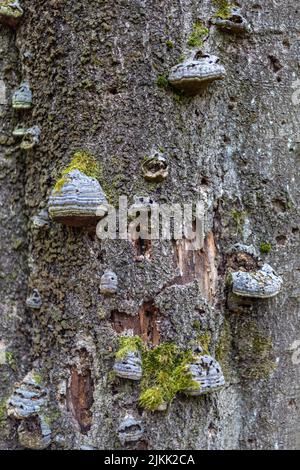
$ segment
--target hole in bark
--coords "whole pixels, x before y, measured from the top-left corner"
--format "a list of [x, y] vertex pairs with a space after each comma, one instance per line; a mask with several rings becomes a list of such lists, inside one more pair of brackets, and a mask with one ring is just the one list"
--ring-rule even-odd
[[203, 249], [199, 250], [190, 249], [192, 244], [188, 239], [179, 240], [174, 243], [175, 261], [180, 272], [179, 276], [173, 279], [172, 284], [184, 285], [189, 283], [196, 279], [198, 280], [201, 291], [204, 297], [209, 300], [213, 298], [216, 292], [217, 282], [217, 270], [215, 260], [217, 253], [213, 233], [211, 232], [205, 237]]
[[152, 256], [152, 247], [151, 240], [146, 240], [139, 238], [138, 240], [134, 240], [133, 243], [135, 253], [134, 256], [135, 261], [142, 261], [145, 259], [150, 260]]
[[159, 344], [160, 339], [160, 335], [158, 327], [160, 321], [159, 318], [159, 309], [155, 305], [153, 299], [147, 302], [144, 302], [137, 316], [131, 316], [116, 310], [112, 311], [111, 316], [111, 322], [114, 329], [119, 334], [126, 330], [132, 330], [134, 335], [139, 335], [145, 343], [150, 343], [153, 345]]
[[272, 66], [274, 72], [276, 73], [283, 68], [283, 67], [280, 62], [278, 58], [272, 55], [269, 55], [268, 57]]
[[111, 312], [111, 322], [114, 329], [119, 334], [126, 330], [133, 330], [134, 335], [140, 335], [141, 333], [140, 321], [138, 316], [132, 316], [120, 311], [115, 310]]
[[284, 235], [282, 235], [277, 237], [276, 236], [276, 240], [277, 244], [282, 246], [286, 244], [287, 240], [287, 237]]
[[93, 392], [94, 386], [90, 366], [90, 357], [86, 351], [82, 350], [80, 354], [79, 363], [80, 361], [80, 369], [76, 366], [72, 366], [70, 380], [67, 389], [67, 408], [76, 420], [79, 426], [81, 433], [86, 434], [91, 427], [92, 415], [90, 409], [93, 403]]
[[155, 305], [153, 300], [148, 301], [144, 303], [141, 308], [139, 312], [139, 317], [141, 329], [141, 336], [142, 340], [146, 343], [150, 343], [155, 346], [159, 344], [160, 338], [160, 334], [158, 329], [159, 317], [158, 319], [159, 314], [159, 310]]

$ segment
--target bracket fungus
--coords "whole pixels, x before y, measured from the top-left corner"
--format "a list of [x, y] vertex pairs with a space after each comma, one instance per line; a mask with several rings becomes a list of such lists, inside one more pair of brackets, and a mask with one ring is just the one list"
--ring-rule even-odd
[[126, 415], [124, 419], [121, 422], [117, 430], [119, 439], [122, 445], [125, 445], [126, 443], [130, 443], [139, 441], [143, 436], [144, 432], [141, 422], [137, 420], [131, 415]]
[[44, 449], [49, 446], [51, 439], [51, 431], [43, 415], [43, 410], [47, 404], [47, 391], [42, 387], [41, 378], [33, 369], [24, 378], [21, 383], [17, 384], [12, 394], [7, 401], [7, 412], [8, 416], [21, 422], [18, 427], [18, 436], [20, 444], [24, 447], [32, 449]]
[[46, 405], [46, 393], [41, 384], [40, 376], [32, 369], [23, 379], [22, 382], [16, 385], [14, 390], [7, 403], [7, 415], [19, 420], [32, 417], [32, 416], [37, 414], [41, 411], [42, 407]]
[[142, 172], [144, 177], [147, 181], [154, 182], [161, 182], [168, 177], [169, 170], [167, 160], [164, 156], [157, 152], [154, 156], [148, 157], [143, 161], [142, 166]]
[[195, 356], [195, 360], [189, 366], [189, 370], [191, 374], [193, 380], [195, 384], [195, 387], [192, 387], [185, 390], [185, 393], [192, 396], [199, 396], [208, 393], [217, 391], [225, 385], [225, 381], [223, 373], [220, 365], [214, 358], [207, 354], [202, 355], [200, 354]]
[[102, 276], [101, 278], [100, 285], [100, 292], [105, 295], [111, 295], [116, 293], [117, 292], [118, 284], [118, 280], [117, 276], [114, 272], [110, 270], [106, 270]]
[[0, 0], [0, 23], [7, 25], [14, 28], [17, 26], [21, 19], [24, 13], [24, 12], [19, 2], [19, 0]]
[[40, 309], [42, 305], [42, 300], [38, 290], [34, 288], [31, 294], [26, 300], [26, 306], [32, 309]]
[[25, 135], [27, 131], [27, 127], [26, 126], [22, 124], [18, 124], [14, 129], [12, 133], [13, 136], [17, 138], [23, 138]]
[[38, 126], [34, 126], [28, 129], [27, 129], [24, 135], [21, 143], [20, 148], [24, 150], [31, 150], [34, 146], [38, 145], [40, 138], [40, 134], [41, 132], [39, 127]]
[[271, 266], [265, 263], [261, 268], [256, 271], [246, 272], [248, 271], [237, 271], [231, 273], [232, 288], [232, 292], [236, 295], [243, 297], [258, 298], [264, 299], [276, 296], [280, 292], [283, 281], [281, 277], [277, 275]]
[[124, 357], [120, 358], [116, 358], [116, 360], [113, 369], [118, 377], [137, 381], [141, 379], [142, 375], [142, 365], [141, 356], [139, 351], [129, 351]]
[[95, 178], [88, 176], [79, 170], [74, 169], [64, 176], [61, 187], [54, 187], [49, 200], [48, 210], [52, 219], [63, 224], [76, 227], [93, 226], [107, 213], [107, 207], [108, 203], [99, 182]]
[[29, 85], [27, 82], [23, 82], [20, 86], [14, 93], [12, 99], [12, 107], [15, 109], [30, 109], [32, 105], [32, 93], [30, 89]]
[[243, 16], [240, 8], [232, 6], [228, 12], [225, 16], [218, 16], [218, 12], [212, 20], [212, 24], [213, 24], [218, 28], [224, 31], [232, 32], [236, 34], [241, 34], [246, 33], [251, 31], [251, 28], [247, 20]]
[[218, 57], [213, 55], [203, 53], [200, 51], [195, 54], [194, 52], [188, 59], [172, 68], [168, 78], [171, 85], [189, 95], [195, 95], [201, 92], [203, 88], [213, 81], [224, 79], [226, 75], [226, 72], [224, 66], [220, 64]]

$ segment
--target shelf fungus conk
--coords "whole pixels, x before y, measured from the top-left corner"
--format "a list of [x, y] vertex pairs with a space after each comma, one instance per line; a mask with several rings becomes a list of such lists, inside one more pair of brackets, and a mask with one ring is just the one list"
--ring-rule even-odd
[[124, 445], [127, 443], [131, 443], [139, 441], [143, 437], [144, 431], [141, 422], [137, 420], [131, 415], [127, 415], [122, 421], [119, 426], [117, 430], [119, 439], [122, 445]]
[[142, 375], [142, 363], [141, 358], [139, 352], [129, 352], [123, 359], [117, 358], [116, 360], [113, 369], [118, 377], [137, 381], [141, 379]]
[[193, 396], [199, 396], [208, 393], [217, 391], [225, 385], [225, 381], [223, 373], [220, 364], [212, 357], [206, 354], [202, 355], [201, 354], [196, 356], [194, 362], [189, 366], [189, 370], [191, 374], [192, 378], [195, 383], [195, 387], [186, 390], [186, 394]]
[[38, 126], [34, 126], [28, 129], [27, 129], [23, 137], [23, 139], [21, 143], [20, 148], [24, 150], [30, 150], [37, 145], [38, 145], [40, 138], [40, 134], [41, 132], [39, 127]]
[[30, 109], [32, 105], [32, 93], [30, 89], [29, 85], [26, 81], [20, 85], [20, 86], [14, 93], [12, 99], [12, 107], [15, 109]]
[[32, 309], [40, 309], [42, 305], [42, 300], [38, 290], [36, 289], [34, 289], [31, 294], [26, 300], [26, 306]]
[[241, 13], [241, 9], [237, 7], [232, 7], [229, 14], [227, 18], [223, 18], [217, 15], [212, 19], [212, 23], [218, 28], [224, 31], [231, 32], [237, 34], [241, 34], [246, 33], [251, 31], [251, 28], [248, 22]]
[[17, 26], [21, 19], [24, 13], [22, 8], [19, 2], [19, 0], [0, 0], [0, 23], [4, 24], [13, 28]]
[[7, 412], [8, 416], [20, 421], [17, 431], [19, 442], [23, 447], [36, 450], [41, 450], [47, 448], [51, 442], [51, 430], [43, 414], [43, 410], [47, 407], [47, 393], [41, 384], [41, 377], [33, 370], [24, 377], [21, 383], [16, 384], [13, 392], [7, 402]]
[[106, 215], [108, 203], [99, 182], [94, 178], [88, 176], [76, 169], [71, 171], [63, 177], [61, 187], [54, 187], [49, 200], [49, 204], [48, 208], [51, 218], [57, 222], [70, 226], [78, 227], [89, 226], [95, 226], [99, 220]]
[[198, 52], [183, 62], [173, 67], [170, 72], [169, 77], [169, 81], [172, 86], [189, 95], [195, 95], [202, 91], [205, 86], [214, 81], [224, 79], [226, 75], [225, 67], [219, 63], [219, 58], [213, 55], [205, 54]]
[[283, 281], [281, 277], [277, 275], [271, 266], [265, 263], [261, 268], [256, 271], [249, 272], [243, 271], [231, 272], [232, 288], [232, 292], [236, 295], [243, 297], [256, 298], [264, 299], [276, 296], [280, 292]]
[[18, 124], [14, 129], [12, 133], [13, 136], [17, 138], [23, 138], [25, 135], [27, 131], [27, 127], [22, 124]]
[[144, 178], [148, 181], [153, 182], [161, 182], [168, 177], [169, 170], [167, 160], [163, 155], [157, 153], [153, 156], [146, 158], [142, 164], [142, 170]]
[[101, 278], [100, 285], [100, 292], [105, 295], [112, 295], [116, 293], [117, 292], [118, 284], [118, 280], [117, 276], [114, 272], [110, 270], [106, 270], [102, 276]]

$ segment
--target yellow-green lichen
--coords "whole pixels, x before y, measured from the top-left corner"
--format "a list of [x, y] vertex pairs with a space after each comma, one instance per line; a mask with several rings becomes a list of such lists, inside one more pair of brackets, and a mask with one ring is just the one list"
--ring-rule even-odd
[[37, 385], [41, 385], [43, 381], [43, 379], [41, 375], [36, 373], [33, 376], [33, 380], [35, 381]]
[[237, 336], [235, 339], [237, 341], [238, 355], [240, 367], [240, 373], [244, 378], [253, 379], [267, 379], [276, 368], [276, 363], [274, 362], [273, 351], [273, 343], [271, 337], [261, 331], [256, 323], [252, 322], [247, 322], [239, 328]]
[[208, 29], [202, 22], [198, 21], [193, 26], [193, 30], [188, 39], [187, 43], [189, 47], [202, 47], [203, 45], [204, 38], [208, 35], [209, 31]]
[[169, 50], [173, 49], [174, 45], [174, 44], [171, 40], [167, 40], [166, 43], [166, 45]]
[[74, 155], [70, 163], [61, 173], [61, 177], [57, 181], [54, 187], [55, 191], [59, 192], [64, 185], [68, 179], [68, 174], [73, 170], [79, 170], [87, 176], [98, 179], [100, 178], [100, 168], [98, 163], [94, 157], [90, 153], [86, 151], [77, 151]]
[[231, 216], [235, 224], [235, 226], [237, 233], [242, 233], [245, 222], [246, 216], [247, 218], [247, 214], [245, 211], [241, 211], [233, 209], [231, 212]]
[[116, 354], [116, 358], [119, 359], [123, 359], [127, 354], [138, 351], [141, 351], [143, 347], [142, 339], [138, 336], [123, 336], [119, 338], [119, 348]]
[[16, 362], [14, 356], [15, 355], [11, 352], [7, 351], [5, 354], [6, 363], [12, 368], [10, 369], [16, 370]]
[[214, 17], [220, 18], [225, 20], [230, 18], [232, 14], [231, 12], [233, 7], [237, 6], [236, 5], [232, 3], [230, 3], [226, 0], [212, 0], [213, 5], [218, 9], [214, 15]]
[[260, 251], [262, 254], [266, 254], [270, 253], [271, 249], [272, 249], [272, 245], [268, 242], [262, 242], [260, 245]]
[[197, 343], [202, 347], [204, 355], [205, 354], [209, 354], [209, 349], [211, 342], [211, 334], [210, 332], [206, 332], [200, 334], [197, 339]]
[[168, 89], [170, 85], [168, 79], [166, 75], [158, 75], [156, 81], [156, 85], [160, 88]]
[[7, 415], [6, 412], [7, 403], [6, 405], [6, 399], [2, 399], [1, 401], [0, 399], [0, 428], [4, 425], [6, 418]]

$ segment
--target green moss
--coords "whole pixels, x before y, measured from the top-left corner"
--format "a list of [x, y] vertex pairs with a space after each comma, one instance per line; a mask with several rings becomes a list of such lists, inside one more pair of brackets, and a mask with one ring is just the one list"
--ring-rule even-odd
[[43, 379], [41, 375], [39, 374], [35, 374], [34, 373], [33, 378], [37, 385], [41, 385], [43, 381]]
[[255, 322], [247, 322], [239, 330], [237, 338], [238, 353], [242, 376], [249, 379], [267, 379], [276, 368], [276, 364], [273, 359], [273, 345], [271, 337], [263, 333], [259, 328]]
[[260, 245], [260, 251], [262, 254], [266, 254], [270, 253], [271, 249], [272, 249], [272, 245], [270, 243], [266, 242], [262, 242]]
[[58, 409], [54, 409], [53, 411], [48, 412], [46, 416], [44, 416], [45, 421], [48, 426], [50, 426], [56, 421], [60, 418], [61, 414], [61, 413]]
[[192, 351], [183, 351], [173, 343], [166, 342], [159, 345], [152, 349], [149, 348], [144, 344], [139, 336], [132, 337], [120, 337], [119, 342], [119, 349], [116, 354], [116, 359], [122, 359], [130, 352], [140, 351], [142, 356], [142, 361], [143, 375], [141, 383], [141, 391], [139, 401], [142, 407], [150, 411], [155, 411], [162, 405], [168, 404], [173, 400], [177, 393], [193, 387], [198, 388], [198, 384], [194, 382], [187, 366], [192, 362], [194, 357]]
[[232, 3], [230, 3], [226, 0], [212, 0], [213, 5], [217, 8], [218, 8], [217, 12], [214, 15], [214, 17], [217, 17], [223, 19], [229, 19], [231, 16], [231, 9], [236, 5]]
[[201, 345], [204, 354], [209, 354], [209, 349], [211, 342], [211, 334], [210, 332], [206, 332], [201, 334], [200, 334], [197, 339], [197, 343]]
[[204, 26], [202, 22], [196, 22], [193, 26], [193, 30], [188, 39], [187, 43], [189, 47], [202, 47], [204, 38], [208, 35], [209, 31], [207, 27]]
[[172, 49], [173, 49], [174, 45], [174, 44], [171, 40], [167, 40], [166, 43], [166, 45], [169, 50]]
[[138, 336], [121, 336], [119, 339], [119, 348], [116, 354], [116, 358], [119, 359], [123, 359], [127, 354], [132, 352], [141, 351], [143, 347], [142, 339]]
[[238, 233], [242, 233], [245, 222], [245, 221], [247, 214], [245, 211], [240, 211], [233, 209], [231, 212], [231, 216], [235, 223], [236, 229], [236, 230]]
[[86, 151], [77, 151], [74, 155], [69, 165], [62, 171], [61, 176], [55, 184], [54, 189], [59, 192], [64, 185], [68, 179], [68, 175], [71, 171], [76, 169], [88, 176], [98, 179], [100, 178], [100, 169], [99, 165], [95, 159], [91, 154]]
[[145, 350], [143, 354], [143, 376], [141, 386], [140, 404], [149, 411], [154, 411], [160, 406], [171, 402], [178, 392], [184, 391], [185, 389], [199, 386], [193, 381], [187, 365], [193, 361], [193, 353], [190, 351], [183, 351], [175, 344], [166, 342], [159, 345], [152, 349]]
[[159, 88], [169, 89], [169, 82], [166, 75], [158, 75], [157, 80], [156, 78], [156, 83]]
[[6, 399], [2, 399], [1, 401], [0, 399], [0, 429], [5, 424], [6, 416], [7, 418], [6, 409], [7, 405], [6, 404]]
[[14, 356], [15, 355], [11, 352], [8, 352], [8, 350], [5, 354], [6, 361], [9, 366], [14, 370], [16, 370], [16, 362]]

